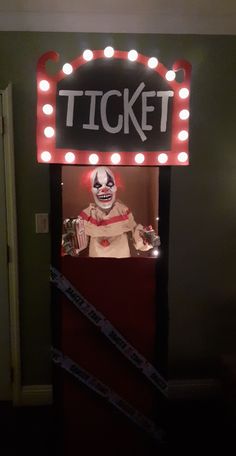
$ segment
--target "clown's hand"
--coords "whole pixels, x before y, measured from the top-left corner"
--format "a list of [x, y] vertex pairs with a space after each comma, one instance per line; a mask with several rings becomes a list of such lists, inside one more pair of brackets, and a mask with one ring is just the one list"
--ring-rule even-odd
[[144, 229], [144, 228], [141, 224], [137, 224], [133, 232], [133, 236], [134, 246], [136, 250], [144, 251], [148, 251], [149, 250], [153, 247], [143, 235]]
[[75, 257], [79, 256], [80, 251], [84, 250], [88, 244], [88, 237], [85, 232], [84, 221], [79, 215], [77, 218], [69, 218], [65, 219], [63, 223], [64, 229], [64, 233], [62, 237], [62, 254], [66, 255], [70, 255]]
[[159, 247], [161, 243], [160, 240], [160, 238], [152, 227], [151, 225], [147, 227], [143, 227], [143, 230], [141, 230], [140, 234], [144, 241], [145, 242], [146, 242], [153, 247]]
[[143, 226], [139, 224], [135, 228], [133, 233], [134, 245], [137, 250], [143, 251], [147, 251], [153, 248], [154, 247], [159, 247], [160, 245], [160, 238], [155, 232], [151, 226], [147, 227], [143, 227]]
[[68, 255], [75, 257], [79, 256], [79, 252], [78, 249], [75, 249], [74, 244], [74, 236], [73, 232], [68, 232], [62, 235], [62, 254], [63, 256]]

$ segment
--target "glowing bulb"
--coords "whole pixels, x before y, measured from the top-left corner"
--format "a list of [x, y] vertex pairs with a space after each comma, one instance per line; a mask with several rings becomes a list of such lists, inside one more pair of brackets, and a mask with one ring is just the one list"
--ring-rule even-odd
[[41, 159], [45, 162], [49, 162], [51, 159], [51, 153], [47, 151], [43, 151], [41, 154]]
[[157, 67], [158, 63], [158, 59], [154, 57], [150, 57], [152, 58], [149, 58], [148, 63], [147, 63], [150, 69], [151, 68], [153, 69]]
[[62, 71], [67, 75], [71, 74], [73, 72], [73, 68], [71, 64], [67, 63], [66, 62], [63, 66]]
[[42, 109], [44, 114], [49, 115], [51, 115], [53, 113], [53, 109], [52, 105], [48, 104], [45, 104]]
[[183, 130], [179, 132], [178, 136], [179, 140], [184, 141], [188, 139], [188, 132], [185, 130]]
[[182, 163], [186, 162], [188, 159], [188, 154], [185, 152], [180, 152], [178, 155], [178, 161]]
[[84, 60], [89, 61], [93, 59], [93, 52], [90, 50], [88, 49], [83, 52], [83, 56]]
[[48, 81], [46, 80], [41, 80], [39, 83], [39, 88], [43, 91], [48, 91], [50, 87], [50, 85]]
[[121, 158], [120, 154], [116, 153], [114, 153], [113, 155], [112, 153], [111, 160], [113, 164], [118, 164], [120, 162]]
[[158, 155], [158, 162], [162, 164], [166, 163], [168, 160], [168, 155], [166, 153], [162, 153]]
[[128, 53], [128, 59], [131, 61], [136, 61], [138, 57], [138, 52], [135, 50], [130, 50]]
[[152, 255], [157, 257], [159, 255], [159, 251], [156, 249], [155, 248], [152, 252]]
[[137, 164], [142, 164], [144, 162], [145, 158], [143, 154], [142, 153], [138, 153], [137, 155], [136, 153], [135, 160]]
[[98, 155], [96, 154], [91, 154], [89, 157], [89, 162], [94, 165], [98, 163], [99, 159]]
[[185, 99], [189, 96], [189, 90], [186, 88], [182, 88], [179, 90], [179, 94], [180, 98]]
[[165, 76], [165, 78], [169, 81], [173, 81], [175, 79], [176, 75], [176, 73], [172, 70], [168, 70]]
[[67, 152], [65, 155], [65, 158], [66, 162], [70, 163], [74, 162], [75, 158], [75, 154], [71, 152]]
[[190, 114], [188, 110], [186, 109], [184, 109], [180, 111], [179, 116], [181, 120], [185, 120], [189, 118], [189, 114]]
[[46, 127], [45, 129], [44, 127], [44, 134], [46, 137], [47, 138], [52, 138], [54, 135], [54, 128], [50, 127]]
[[113, 47], [109, 46], [107, 46], [104, 50], [104, 56], [108, 58], [109, 58], [113, 57], [114, 53], [114, 51]]

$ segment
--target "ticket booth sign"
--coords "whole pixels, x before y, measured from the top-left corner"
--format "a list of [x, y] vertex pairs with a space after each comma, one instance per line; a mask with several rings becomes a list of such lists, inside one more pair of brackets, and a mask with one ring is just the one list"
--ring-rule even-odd
[[170, 71], [154, 57], [147, 57], [133, 50], [128, 52], [118, 51], [109, 47], [104, 50], [87, 50], [72, 62], [64, 64], [62, 69], [55, 75], [49, 75], [46, 70], [46, 64], [48, 60], [58, 61], [59, 55], [55, 52], [48, 52], [39, 59], [37, 71], [37, 162], [50, 163], [94, 165], [125, 165], [134, 166], [189, 165], [188, 145], [189, 137], [189, 106], [191, 65], [185, 61], [176, 61]]

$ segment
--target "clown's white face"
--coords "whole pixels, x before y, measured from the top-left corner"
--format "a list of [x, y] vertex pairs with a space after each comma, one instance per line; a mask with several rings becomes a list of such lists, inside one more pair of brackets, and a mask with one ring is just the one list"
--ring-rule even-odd
[[101, 209], [106, 210], [111, 209], [115, 201], [117, 189], [114, 176], [110, 169], [106, 167], [101, 166], [101, 167], [96, 168], [93, 172], [91, 176], [91, 183], [92, 187], [91, 188], [94, 198], [95, 202]]

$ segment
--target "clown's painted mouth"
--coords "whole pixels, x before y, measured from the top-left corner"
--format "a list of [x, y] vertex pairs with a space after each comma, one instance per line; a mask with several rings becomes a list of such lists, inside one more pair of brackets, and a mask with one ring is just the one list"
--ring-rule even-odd
[[97, 195], [97, 197], [99, 200], [100, 201], [106, 202], [111, 201], [112, 197], [112, 195], [110, 194], [100, 194], [102, 195]]

